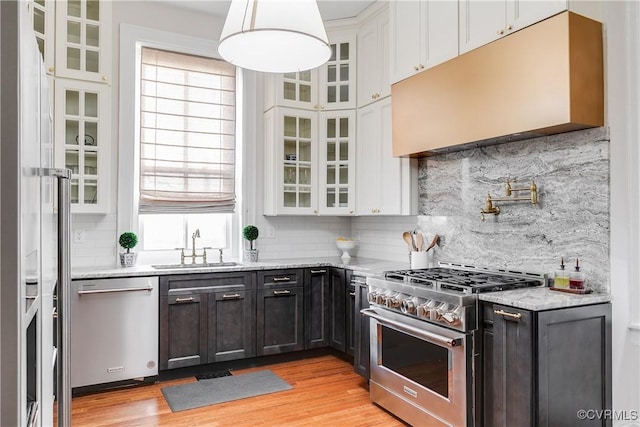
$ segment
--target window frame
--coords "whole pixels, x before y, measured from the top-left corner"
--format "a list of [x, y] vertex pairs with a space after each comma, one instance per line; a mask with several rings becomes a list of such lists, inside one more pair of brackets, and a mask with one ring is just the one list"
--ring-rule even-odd
[[[221, 59], [217, 52], [218, 42], [191, 36], [122, 23], [120, 27], [119, 114], [118, 175], [117, 196], [118, 200], [117, 221], [117, 235], [125, 231], [140, 232], [138, 216], [139, 172], [139, 133], [137, 132], [140, 112], [140, 98], [134, 95], [138, 93], [140, 70], [140, 58], [142, 46], [213, 58]], [[240, 252], [240, 229], [242, 206], [242, 166], [243, 150], [242, 146], [243, 100], [243, 70], [237, 67], [236, 75], [236, 210], [232, 217], [229, 233], [230, 246], [227, 250], [231, 256]], [[156, 253], [152, 255], [154, 263], [164, 259], [175, 259], [175, 251], [146, 251]], [[141, 263], [148, 261], [142, 256]]]

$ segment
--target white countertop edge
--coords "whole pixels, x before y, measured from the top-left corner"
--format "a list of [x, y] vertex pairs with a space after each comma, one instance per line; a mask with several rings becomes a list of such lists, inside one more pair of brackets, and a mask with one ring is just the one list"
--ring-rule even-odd
[[514, 290], [479, 294], [479, 300], [535, 311], [540, 311], [610, 302], [611, 300], [611, 294], [594, 293], [582, 295], [553, 291], [546, 287], [537, 287]]

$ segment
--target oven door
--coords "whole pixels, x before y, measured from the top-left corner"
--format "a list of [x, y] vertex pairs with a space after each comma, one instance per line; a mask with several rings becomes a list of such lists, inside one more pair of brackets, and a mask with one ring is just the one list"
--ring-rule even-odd
[[370, 349], [371, 365], [370, 394], [371, 400], [413, 425], [473, 426], [472, 406], [473, 384], [472, 371], [472, 336], [389, 311], [382, 308], [364, 309], [361, 313], [371, 318], [371, 345]]

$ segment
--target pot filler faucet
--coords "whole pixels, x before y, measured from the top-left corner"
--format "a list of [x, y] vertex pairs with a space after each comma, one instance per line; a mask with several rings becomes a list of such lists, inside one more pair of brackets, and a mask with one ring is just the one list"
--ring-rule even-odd
[[[202, 259], [202, 263], [205, 264], [207, 263], [207, 256], [206, 249], [213, 249], [210, 247], [203, 247], [203, 254], [197, 254], [196, 249], [196, 238], [200, 238], [200, 232], [197, 228], [192, 235], [192, 246], [190, 255], [185, 255], [184, 248], [180, 248], [181, 250], [181, 264], [185, 264], [185, 258], [191, 258], [191, 264], [195, 264], [197, 259], [201, 257]], [[219, 262], [222, 263], [223, 261], [223, 250], [218, 248], [219, 252]]]

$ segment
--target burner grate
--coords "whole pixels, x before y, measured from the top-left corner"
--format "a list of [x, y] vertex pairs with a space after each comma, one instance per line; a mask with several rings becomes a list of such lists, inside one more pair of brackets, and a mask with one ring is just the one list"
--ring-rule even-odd
[[545, 284], [544, 276], [540, 277], [527, 273], [510, 272], [506, 274], [501, 272], [475, 271], [444, 267], [436, 267], [425, 269], [401, 270], [385, 272], [385, 278], [407, 282], [413, 285], [437, 288], [444, 290], [467, 293], [490, 292], [534, 286]]

